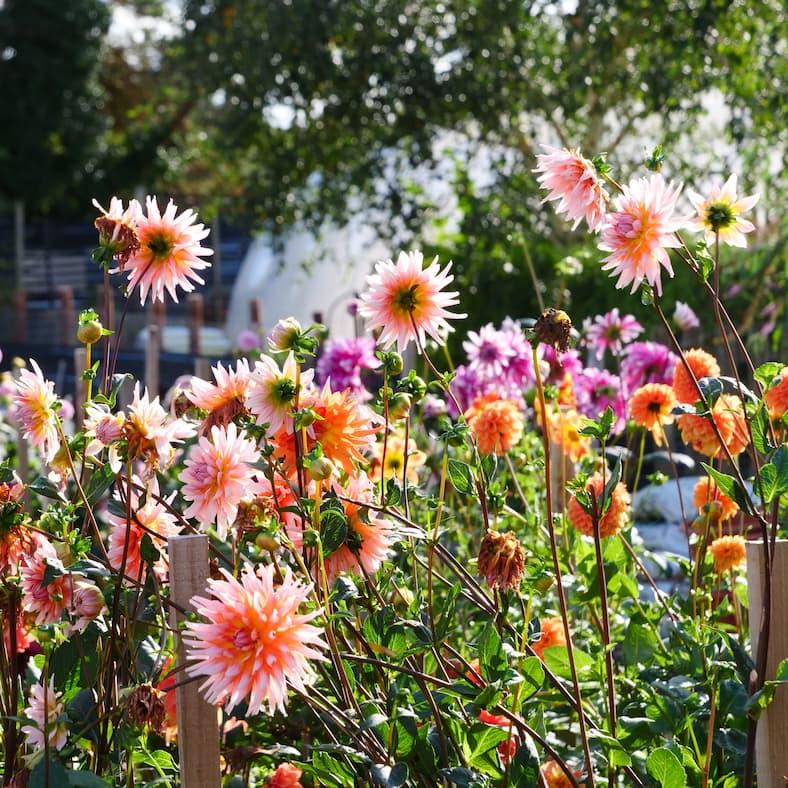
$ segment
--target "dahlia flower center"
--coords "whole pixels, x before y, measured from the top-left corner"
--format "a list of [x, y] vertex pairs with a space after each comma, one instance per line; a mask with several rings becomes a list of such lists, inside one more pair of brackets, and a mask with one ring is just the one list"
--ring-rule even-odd
[[400, 312], [409, 314], [415, 311], [419, 305], [419, 301], [417, 295], [420, 284], [414, 284], [407, 288], [398, 291], [393, 298], [393, 306]]
[[729, 203], [721, 202], [717, 202], [709, 205], [706, 212], [706, 221], [713, 231], [717, 232], [728, 227], [734, 223], [736, 217], [733, 208]]
[[653, 401], [648, 404], [648, 411], [658, 414], [662, 411], [662, 404], [657, 401]]
[[615, 325], [611, 325], [606, 329], [605, 334], [606, 339], [611, 340], [616, 340], [621, 338], [621, 327], [616, 324]]
[[294, 400], [296, 392], [296, 387], [295, 383], [292, 379], [283, 377], [277, 380], [272, 389], [273, 398], [281, 405], [285, 405]]
[[485, 342], [480, 346], [479, 353], [479, 358], [486, 362], [491, 362], [497, 360], [499, 354], [497, 348], [493, 343]]
[[248, 628], [242, 628], [237, 631], [233, 637], [233, 642], [236, 647], [242, 650], [248, 650], [254, 645], [257, 639], [257, 633]]
[[149, 237], [146, 245], [156, 259], [162, 260], [167, 258], [171, 255], [174, 246], [172, 237], [164, 232], [157, 232]]

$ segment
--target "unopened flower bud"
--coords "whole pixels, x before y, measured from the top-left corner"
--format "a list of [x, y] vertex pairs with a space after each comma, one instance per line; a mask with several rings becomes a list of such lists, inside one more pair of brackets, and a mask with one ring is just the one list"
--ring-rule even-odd
[[84, 631], [90, 622], [94, 620], [106, 610], [104, 596], [96, 584], [87, 580], [79, 580], [74, 583], [71, 604], [71, 612], [77, 618], [76, 627], [77, 631]]
[[390, 375], [395, 376], [401, 374], [404, 368], [404, 364], [402, 356], [398, 353], [394, 351], [390, 351], [385, 354], [383, 361], [384, 370]]
[[478, 565], [479, 571], [491, 588], [516, 589], [519, 585], [524, 573], [525, 565], [525, 554], [514, 533], [510, 531], [503, 533], [496, 531], [488, 530], [482, 541], [478, 559]]
[[565, 312], [551, 307], [544, 311], [537, 320], [534, 326], [534, 334], [539, 342], [553, 347], [560, 352], [566, 352], [569, 348], [572, 325], [571, 320]]
[[295, 348], [298, 339], [303, 331], [299, 322], [293, 317], [289, 317], [281, 320], [275, 325], [268, 339], [270, 348], [276, 352], [285, 352]]
[[389, 414], [389, 418], [393, 421], [398, 421], [406, 417], [412, 405], [412, 399], [410, 395], [403, 392], [397, 392], [391, 399], [388, 406]]
[[80, 342], [87, 345], [94, 344], [99, 341], [102, 335], [102, 324], [97, 320], [92, 320], [80, 324], [77, 329], [77, 337]]
[[334, 463], [326, 457], [319, 457], [312, 462], [308, 468], [308, 474], [310, 478], [316, 481], [324, 481], [329, 479], [336, 473], [337, 469]]
[[280, 548], [280, 544], [276, 538], [270, 534], [265, 532], [260, 532], [255, 539], [255, 545], [261, 550], [268, 552], [274, 552]]

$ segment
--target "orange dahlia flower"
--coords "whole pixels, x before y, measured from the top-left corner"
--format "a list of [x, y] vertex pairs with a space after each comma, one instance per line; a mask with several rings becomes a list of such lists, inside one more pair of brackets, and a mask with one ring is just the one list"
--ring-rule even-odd
[[773, 380], [771, 386], [765, 395], [765, 399], [770, 417], [775, 420], [783, 418], [788, 411], [788, 366], [784, 366], [779, 376]]
[[651, 431], [657, 446], [662, 445], [665, 425], [672, 424], [674, 420], [673, 411], [677, 401], [673, 390], [669, 385], [652, 383], [638, 388], [633, 394], [629, 404], [629, 413], [634, 422], [639, 426]]
[[[702, 349], [691, 349], [684, 354], [688, 365], [692, 371], [696, 380], [706, 377], [716, 377], [720, 375], [720, 368], [715, 358]], [[683, 363], [679, 361], [676, 365], [674, 370], [673, 389], [679, 402], [692, 404], [699, 400], [698, 392]]]
[[[602, 518], [599, 524], [600, 534], [602, 538], [615, 535], [625, 528], [628, 522], [630, 502], [630, 495], [623, 482], [618, 482], [612, 493], [612, 499], [608, 510]], [[585, 512], [575, 496], [572, 496], [567, 506], [567, 517], [571, 525], [583, 534], [590, 536], [594, 535], [593, 521], [590, 515]], [[587, 481], [586, 490], [592, 489], [598, 501], [602, 498], [603, 487], [603, 479], [601, 473], [596, 473]]]
[[744, 538], [738, 535], [733, 536], [723, 536], [714, 540], [709, 547], [709, 552], [711, 553], [716, 571], [721, 574], [746, 563], [746, 551]]
[[[543, 764], [540, 771], [543, 780], [547, 788], [571, 788], [572, 783], [555, 760], [550, 759]], [[573, 773], [575, 778], [579, 779], [582, 775], [582, 771], [576, 770]]]
[[465, 416], [471, 433], [475, 439], [479, 450], [483, 454], [503, 455], [517, 445], [522, 437], [524, 424], [523, 414], [517, 403], [512, 400], [498, 398], [494, 393], [477, 399], [466, 412]]
[[549, 647], [566, 645], [566, 638], [562, 620], [558, 617], [544, 618], [540, 622], [540, 638], [531, 644], [533, 650], [540, 659], [544, 659], [544, 651]]
[[[740, 400], [732, 395], [721, 395], [715, 404], [711, 415], [722, 439], [730, 453], [734, 457], [743, 451], [749, 443], [749, 437]], [[708, 416], [701, 416], [693, 414], [684, 414], [677, 419], [683, 441], [701, 454], [711, 457], [721, 456], [724, 452]]]
[[739, 505], [721, 491], [714, 480], [707, 477], [702, 477], [697, 483], [693, 492], [693, 504], [702, 512], [705, 506], [710, 503], [715, 502], [720, 503], [720, 521], [725, 521], [735, 516], [739, 510]]

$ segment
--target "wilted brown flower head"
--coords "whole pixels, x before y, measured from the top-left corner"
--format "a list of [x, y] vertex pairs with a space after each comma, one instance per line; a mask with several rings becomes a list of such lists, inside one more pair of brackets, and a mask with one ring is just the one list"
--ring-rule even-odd
[[140, 212], [139, 205], [136, 200], [132, 200], [124, 211], [121, 200], [113, 197], [110, 204], [110, 208], [107, 212], [94, 199], [94, 205], [100, 209], [102, 213], [95, 221], [94, 225], [99, 234], [99, 243], [106, 254], [117, 262], [120, 271], [123, 271], [129, 259], [140, 247], [140, 241], [137, 231], [137, 218]]
[[551, 307], [545, 310], [537, 320], [534, 326], [534, 332], [538, 341], [555, 348], [560, 352], [566, 352], [569, 348], [569, 343], [572, 327], [571, 319], [565, 312]]
[[525, 554], [514, 533], [510, 531], [505, 533], [489, 530], [482, 541], [478, 559], [478, 565], [479, 571], [491, 588], [514, 589], [518, 587], [523, 575], [525, 566]]
[[148, 725], [154, 730], [159, 732], [163, 730], [166, 717], [166, 711], [164, 701], [164, 694], [149, 684], [142, 684], [135, 689], [129, 697], [127, 703], [127, 717], [130, 722], [141, 726]]

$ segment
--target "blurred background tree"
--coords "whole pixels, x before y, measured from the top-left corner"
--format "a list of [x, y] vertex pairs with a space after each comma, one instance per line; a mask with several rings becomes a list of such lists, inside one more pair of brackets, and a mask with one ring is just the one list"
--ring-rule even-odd
[[[643, 169], [643, 140], [664, 145], [667, 177], [722, 178], [732, 169], [741, 173], [743, 188], [765, 190], [757, 219], [763, 230], [758, 253], [726, 258], [725, 284], [754, 275], [772, 299], [785, 288], [784, 228], [776, 208], [784, 194], [785, 108], [780, 89], [786, 75], [784, 12], [780, 0], [692, 0], [559, 3], [500, 0], [184, 0], [179, 3], [141, 1], [111, 4], [124, 10], [130, 34], [123, 39], [106, 38], [102, 57], [100, 110], [81, 100], [96, 128], [78, 143], [100, 151], [89, 182], [103, 194], [130, 192], [137, 184], [188, 196], [207, 209], [276, 233], [298, 222], [317, 231], [327, 220], [339, 222], [362, 209], [392, 245], [413, 242], [455, 259], [466, 308], [475, 322], [536, 312], [535, 277], [546, 301], [568, 304], [576, 318], [621, 302], [622, 295], [601, 283], [600, 254], [582, 231], [575, 233], [542, 204], [531, 170], [541, 142], [578, 146], [589, 155], [606, 151], [622, 180]], [[679, 275], [668, 293], [692, 301], [690, 278]], [[72, 95], [80, 98], [90, 75], [74, 67]], [[137, 22], [150, 16], [161, 21], [162, 34]], [[19, 5], [51, 5], [16, 1], [0, 10], [0, 21]], [[13, 147], [2, 138], [0, 154], [5, 162]], [[580, 273], [564, 262], [570, 254], [583, 265]], [[38, 128], [30, 145], [47, 148]], [[75, 6], [107, 7], [83, 0]]]

